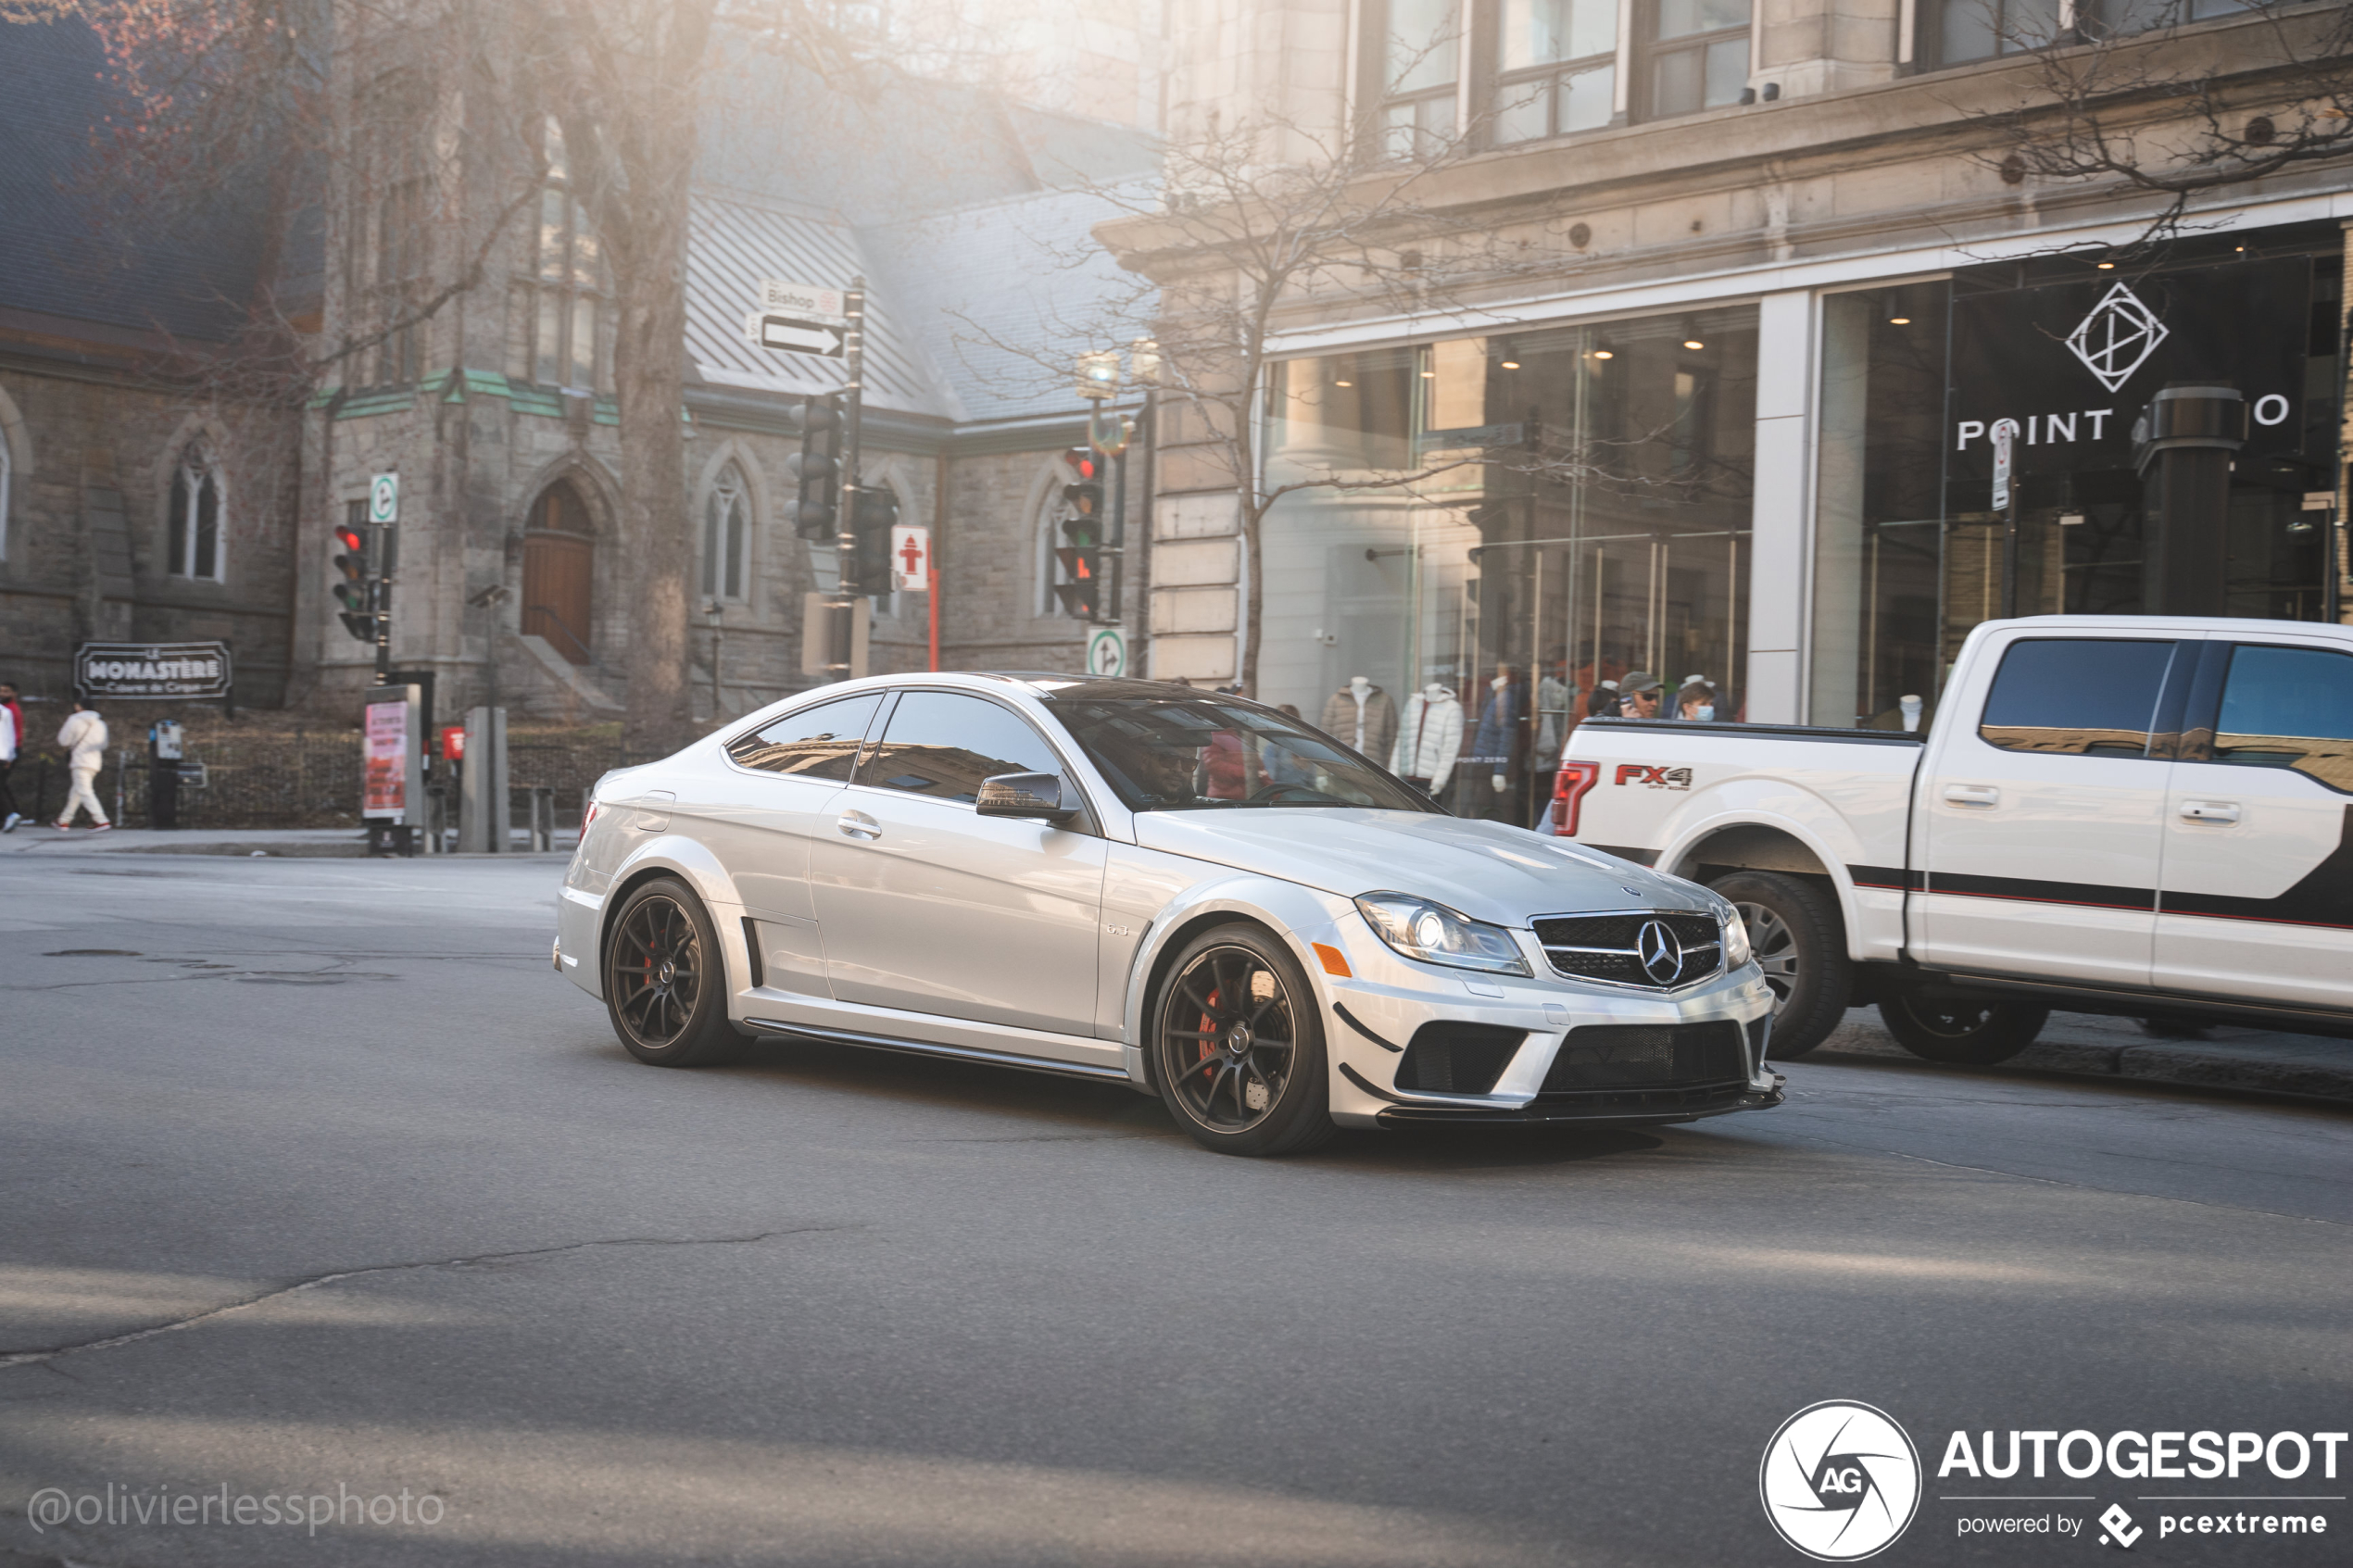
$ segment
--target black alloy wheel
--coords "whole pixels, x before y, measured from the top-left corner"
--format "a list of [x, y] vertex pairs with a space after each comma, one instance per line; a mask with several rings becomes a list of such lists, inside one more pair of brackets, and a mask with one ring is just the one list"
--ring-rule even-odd
[[1789, 1060], [1814, 1049], [1843, 1020], [1851, 999], [1852, 972], [1842, 915], [1834, 900], [1806, 879], [1779, 872], [1741, 870], [1716, 880], [1711, 887], [1733, 905], [1747, 929], [1754, 956], [1776, 1000], [1768, 1054], [1771, 1060]]
[[1334, 1130], [1330, 1121], [1319, 1013], [1302, 972], [1277, 942], [1255, 926], [1234, 924], [1202, 934], [1178, 953], [1158, 1001], [1153, 1040], [1163, 1097], [1186, 1130], [1207, 1148], [1243, 1156], [1295, 1153], [1322, 1141]]
[[614, 917], [605, 947], [605, 994], [614, 1031], [626, 1049], [640, 1061], [665, 1066], [698, 1066], [722, 1059], [743, 1042], [727, 1019], [725, 968], [711, 924], [698, 898], [680, 881], [661, 877], [634, 889]]
[[1906, 990], [1885, 998], [1878, 1005], [1883, 1022], [1901, 1044], [1919, 1057], [1944, 1064], [1984, 1066], [2008, 1060], [2032, 1044], [2048, 1019], [2049, 1008], [2022, 1003], [1982, 1001], [1963, 998], [1929, 998]]

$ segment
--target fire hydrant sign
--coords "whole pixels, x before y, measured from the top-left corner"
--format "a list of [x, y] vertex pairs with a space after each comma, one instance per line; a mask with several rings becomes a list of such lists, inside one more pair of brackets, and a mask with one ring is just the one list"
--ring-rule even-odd
[[233, 678], [231, 653], [225, 642], [154, 644], [89, 643], [78, 646], [75, 669], [75, 686], [91, 698], [219, 697], [228, 694]]
[[927, 526], [900, 524], [892, 527], [890, 549], [893, 592], [928, 592], [932, 560], [930, 533]]

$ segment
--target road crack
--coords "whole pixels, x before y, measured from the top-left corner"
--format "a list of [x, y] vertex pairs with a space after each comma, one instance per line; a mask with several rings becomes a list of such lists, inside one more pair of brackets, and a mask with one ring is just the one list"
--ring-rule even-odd
[[192, 1327], [276, 1300], [348, 1280], [386, 1273], [489, 1264], [609, 1248], [736, 1246], [756, 1244], [789, 1236], [827, 1233], [855, 1228], [849, 1225], [829, 1224], [781, 1228], [747, 1235], [707, 1237], [639, 1237], [600, 1238], [549, 1247], [363, 1266], [310, 1276], [172, 1321], [95, 1339], [45, 1348], [0, 1352], [0, 1370], [51, 1361], [67, 1356], [118, 1348]]

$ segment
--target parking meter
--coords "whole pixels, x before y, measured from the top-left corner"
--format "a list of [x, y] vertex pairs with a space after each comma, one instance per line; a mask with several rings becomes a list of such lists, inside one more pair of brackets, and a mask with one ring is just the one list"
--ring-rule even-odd
[[176, 829], [181, 762], [183, 751], [182, 724], [169, 719], [154, 721], [149, 729], [149, 820], [151, 827], [166, 830]]

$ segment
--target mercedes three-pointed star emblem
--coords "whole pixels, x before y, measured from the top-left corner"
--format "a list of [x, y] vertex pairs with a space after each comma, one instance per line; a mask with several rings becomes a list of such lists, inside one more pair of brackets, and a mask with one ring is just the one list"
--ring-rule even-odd
[[1661, 985], [1671, 983], [1680, 972], [1683, 957], [1680, 943], [1673, 933], [1663, 922], [1653, 920], [1642, 926], [1637, 937], [1636, 955], [1644, 971], [1655, 983]]

